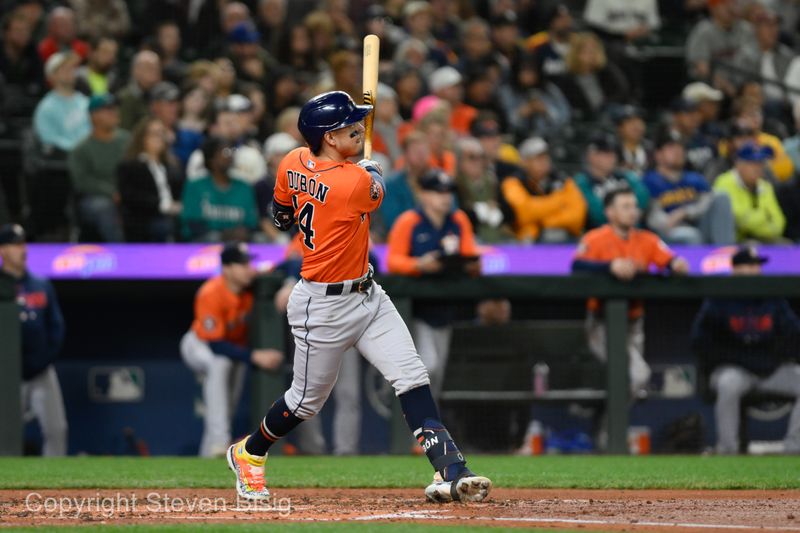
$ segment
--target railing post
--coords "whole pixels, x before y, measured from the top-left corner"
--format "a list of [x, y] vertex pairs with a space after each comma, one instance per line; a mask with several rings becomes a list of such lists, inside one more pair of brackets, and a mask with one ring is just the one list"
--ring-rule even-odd
[[21, 387], [21, 337], [19, 317], [19, 310], [14, 299], [14, 285], [12, 279], [0, 276], [0, 429], [0, 456], [18, 456], [22, 454], [22, 420], [20, 391]]
[[[286, 381], [287, 365], [292, 358], [292, 354], [286, 353], [286, 342], [285, 317], [276, 310], [273, 302], [275, 294], [280, 287], [280, 281], [273, 278], [260, 278], [256, 283], [251, 332], [251, 343], [254, 348], [272, 348], [282, 351], [285, 355], [284, 367], [274, 372], [269, 372], [253, 367], [251, 382], [251, 424], [254, 428], [259, 424], [271, 405], [286, 389]], [[282, 450], [283, 439], [270, 448], [270, 454], [280, 454]]]
[[605, 302], [607, 355], [607, 403], [606, 408], [608, 424], [608, 443], [607, 452], [613, 454], [628, 454], [627, 435], [629, 416], [629, 379], [627, 341], [628, 333], [628, 321], [627, 317], [628, 303], [625, 299], [612, 299]]

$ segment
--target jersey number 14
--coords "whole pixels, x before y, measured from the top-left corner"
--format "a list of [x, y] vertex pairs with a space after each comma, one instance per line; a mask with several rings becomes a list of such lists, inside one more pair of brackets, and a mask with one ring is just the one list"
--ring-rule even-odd
[[[314, 206], [312, 202], [306, 202], [300, 210], [297, 217], [298, 226], [304, 237], [303, 242], [306, 247], [311, 250], [314, 250], [315, 246], [313, 240], [315, 233], [313, 225]], [[297, 196], [293, 195], [292, 199], [294, 206], [296, 212], [298, 208]]]

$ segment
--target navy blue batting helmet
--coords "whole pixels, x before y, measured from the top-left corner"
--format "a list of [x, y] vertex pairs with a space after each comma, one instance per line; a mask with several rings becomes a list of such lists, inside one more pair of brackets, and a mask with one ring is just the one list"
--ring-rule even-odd
[[329, 131], [335, 130], [360, 121], [364, 119], [372, 109], [372, 105], [356, 105], [352, 99], [347, 93], [340, 91], [331, 91], [316, 96], [310, 99], [302, 108], [298, 119], [298, 128], [311, 149], [315, 153], [319, 150], [324, 134]]

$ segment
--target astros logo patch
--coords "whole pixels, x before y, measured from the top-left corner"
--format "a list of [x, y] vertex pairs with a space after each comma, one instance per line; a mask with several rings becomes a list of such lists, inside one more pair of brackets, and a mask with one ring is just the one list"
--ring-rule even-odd
[[216, 326], [216, 322], [213, 317], [206, 317], [203, 321], [203, 327], [208, 331], [212, 331], [214, 330]]
[[371, 200], [375, 201], [379, 199], [380, 193], [380, 185], [373, 179], [371, 180], [370, 189], [370, 196]]

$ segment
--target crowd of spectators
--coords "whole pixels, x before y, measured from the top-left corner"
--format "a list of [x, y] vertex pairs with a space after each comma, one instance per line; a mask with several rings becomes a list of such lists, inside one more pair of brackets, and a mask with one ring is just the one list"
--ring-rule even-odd
[[[623, 186], [634, 191], [644, 225], [668, 242], [685, 244], [788, 243], [800, 239], [800, 39], [800, 3], [781, 0], [575, 0], [571, 1], [481, 0], [385, 0], [198, 0], [190, 1], [2, 0], [2, 33], [0, 43], [0, 222], [23, 222], [35, 241], [127, 242], [215, 241], [238, 238], [272, 243], [283, 238], [269, 226], [271, 187], [279, 158], [303, 142], [296, 125], [299, 108], [311, 95], [341, 89], [361, 101], [361, 38], [368, 32], [381, 36], [380, 84], [375, 119], [375, 156], [387, 171], [387, 197], [373, 224], [373, 240], [385, 242], [398, 215], [420, 203], [420, 177], [439, 169], [453, 178], [454, 205], [467, 214], [479, 242], [577, 242], [585, 232], [605, 224], [604, 195]], [[675, 54], [683, 67], [669, 71], [654, 58]]]

